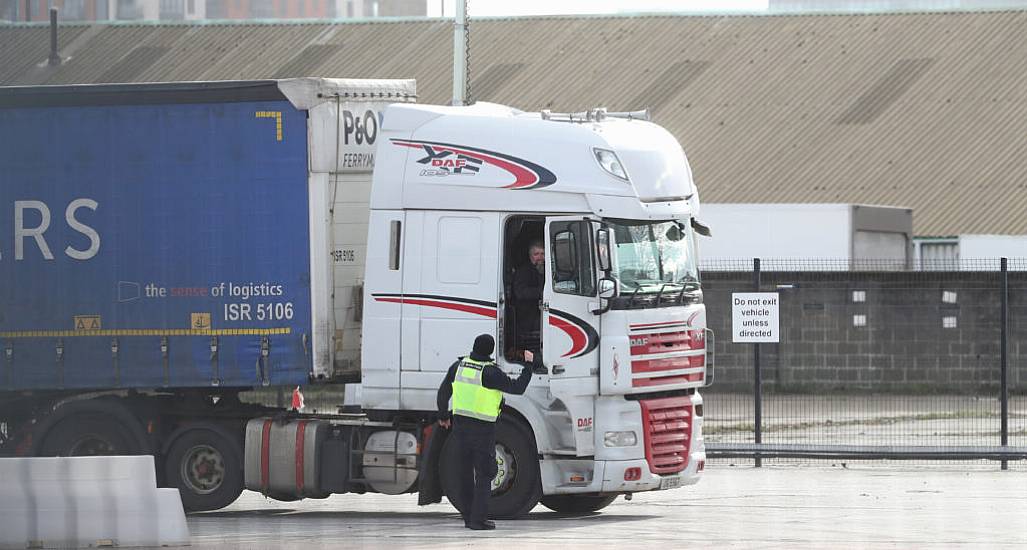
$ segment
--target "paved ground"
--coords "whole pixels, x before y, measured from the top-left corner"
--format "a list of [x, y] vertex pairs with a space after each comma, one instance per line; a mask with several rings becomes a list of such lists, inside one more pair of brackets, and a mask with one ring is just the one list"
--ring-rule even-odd
[[1021, 471], [977, 471], [863, 468], [732, 467], [714, 464], [697, 487], [638, 495], [631, 501], [620, 499], [600, 514], [562, 518], [540, 506], [524, 520], [502, 522], [494, 532], [472, 532], [463, 528], [458, 516], [448, 504], [418, 507], [415, 496], [343, 495], [297, 503], [279, 503], [248, 492], [226, 510], [189, 516], [193, 548], [283, 548], [308, 550], [312, 548], [417, 548], [461, 547], [490, 548], [588, 548], [637, 547], [659, 549], [706, 547], [809, 548], [1027, 548], [1027, 474]]

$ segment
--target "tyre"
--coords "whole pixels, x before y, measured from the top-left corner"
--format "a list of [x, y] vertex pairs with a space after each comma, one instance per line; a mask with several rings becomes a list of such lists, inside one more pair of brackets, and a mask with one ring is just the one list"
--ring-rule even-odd
[[[489, 503], [489, 517], [499, 519], [515, 519], [525, 515], [536, 506], [541, 496], [541, 478], [536, 447], [531, 430], [522, 422], [507, 416], [499, 418], [496, 428], [496, 446], [497, 474], [493, 482], [492, 496]], [[463, 513], [464, 507], [459, 491], [461, 470], [456, 437], [449, 436], [443, 449], [440, 470], [443, 492], [454, 506]]]
[[615, 501], [618, 495], [581, 495], [565, 494], [563, 495], [553, 495], [543, 496], [540, 500], [543, 505], [556, 512], [563, 514], [581, 514], [595, 512], [608, 506]]
[[183, 431], [171, 444], [165, 458], [165, 478], [170, 486], [179, 489], [182, 502], [186, 511], [203, 511], [220, 509], [232, 503], [242, 492], [244, 479], [241, 447], [236, 437], [214, 424], [200, 424]]
[[151, 454], [150, 446], [142, 426], [129, 410], [116, 401], [99, 399], [72, 402], [61, 406], [35, 429], [35, 441], [31, 454], [35, 456], [90, 456]]
[[135, 438], [121, 423], [102, 413], [86, 413], [80, 415], [70, 416], [59, 421], [47, 431], [35, 454], [39, 456], [91, 456], [134, 455], [141, 454], [142, 450]]

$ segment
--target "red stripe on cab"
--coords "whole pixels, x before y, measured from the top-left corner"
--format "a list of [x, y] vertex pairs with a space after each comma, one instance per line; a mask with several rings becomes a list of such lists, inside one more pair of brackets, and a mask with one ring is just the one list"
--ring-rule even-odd
[[496, 319], [497, 313], [495, 309], [469, 304], [456, 303], [414, 298], [386, 298], [376, 298], [376, 300], [383, 302], [397, 303], [426, 306], [465, 312], [484, 316]]
[[587, 334], [581, 328], [576, 325], [554, 315], [550, 311], [549, 320], [549, 324], [565, 332], [571, 338], [572, 342], [571, 350], [562, 355], [562, 357], [569, 357], [585, 349], [588, 343]]

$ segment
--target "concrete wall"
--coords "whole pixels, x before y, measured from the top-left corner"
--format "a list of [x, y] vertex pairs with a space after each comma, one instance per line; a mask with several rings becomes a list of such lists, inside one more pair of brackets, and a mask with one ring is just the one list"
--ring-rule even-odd
[[[1000, 380], [1000, 330], [1001, 306], [999, 273], [933, 272], [864, 273], [852, 272], [766, 272], [762, 274], [762, 291], [780, 291], [781, 343], [761, 345], [761, 370], [767, 391], [823, 391], [928, 392], [996, 394]], [[710, 327], [716, 332], [716, 390], [751, 391], [753, 384], [753, 344], [731, 344], [731, 293], [753, 291], [753, 273], [706, 272], [703, 280]], [[1008, 381], [1011, 391], [1027, 392], [1027, 273], [1009, 273]]]

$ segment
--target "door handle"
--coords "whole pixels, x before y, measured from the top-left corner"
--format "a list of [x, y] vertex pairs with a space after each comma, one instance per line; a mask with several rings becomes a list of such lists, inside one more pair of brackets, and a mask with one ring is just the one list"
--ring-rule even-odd
[[562, 365], [558, 365], [554, 364], [552, 367], [552, 373], [555, 375], [561, 374], [565, 372], [565, 367]]

